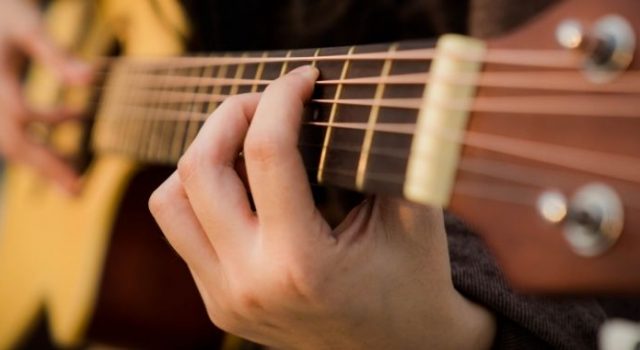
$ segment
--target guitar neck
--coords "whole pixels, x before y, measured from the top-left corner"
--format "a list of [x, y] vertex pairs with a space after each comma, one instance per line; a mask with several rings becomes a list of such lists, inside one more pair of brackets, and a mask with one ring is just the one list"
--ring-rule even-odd
[[316, 181], [367, 192], [403, 194], [407, 181], [411, 151], [414, 145], [414, 133], [423, 109], [428, 78], [436, 51], [433, 40], [332, 48], [226, 54], [222, 55], [155, 59], [124, 59], [110, 64], [98, 110], [96, 126], [92, 137], [96, 152], [115, 152], [125, 154], [145, 163], [175, 164], [195, 137], [207, 117], [229, 96], [242, 93], [263, 91], [269, 82], [302, 65], [313, 65], [321, 71], [313, 97], [307, 107], [301, 128], [300, 147], [308, 171]]

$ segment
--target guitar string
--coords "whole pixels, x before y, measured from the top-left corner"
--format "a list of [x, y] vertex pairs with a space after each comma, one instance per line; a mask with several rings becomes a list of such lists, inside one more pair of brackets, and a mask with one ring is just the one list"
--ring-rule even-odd
[[[492, 165], [483, 169], [475, 169], [464, 166], [468, 159], [463, 157], [457, 170], [462, 173], [468, 173], [477, 174], [504, 181], [499, 185], [494, 182], [489, 182], [485, 179], [475, 183], [468, 180], [456, 180], [452, 189], [453, 193], [468, 196], [530, 206], [534, 206], [536, 198], [540, 195], [540, 189], [558, 187], [557, 183], [552, 183], [559, 178], [546, 175], [552, 184], [544, 186], [537, 177], [535, 183], [527, 182], [526, 177], [521, 177], [521, 179], [505, 178], [505, 174], [495, 171]], [[367, 171], [366, 179], [389, 185], [404, 186], [404, 176], [399, 174]], [[640, 197], [633, 187], [618, 186], [626, 191], [620, 193], [627, 207], [633, 209], [640, 210]], [[358, 172], [341, 169], [324, 168], [325, 175], [333, 175], [355, 177]], [[567, 178], [560, 177], [563, 181], [575, 183], [575, 178], [567, 173]], [[306, 167], [307, 171], [314, 173], [319, 169], [316, 167]], [[175, 161], [167, 160], [167, 164], [175, 164]], [[140, 160], [147, 160], [143, 156]], [[538, 176], [545, 176], [539, 172]]]
[[[467, 146], [559, 166], [627, 181], [636, 182], [640, 181], [640, 163], [636, 158], [591, 150], [587, 150], [535, 141], [513, 139], [508, 137], [488, 134], [480, 132], [452, 130], [443, 128], [435, 129], [422, 130], [422, 132], [427, 132], [432, 136], [442, 138], [447, 142], [451, 142]], [[416, 127], [411, 123], [403, 124], [381, 123], [375, 126], [374, 131], [400, 134], [413, 135]], [[335, 122], [330, 125], [326, 123], [305, 121], [302, 125], [316, 126], [326, 128], [360, 130], [368, 130], [368, 123], [347, 123]], [[184, 117], [178, 118], [168, 110], [158, 112], [154, 118], [167, 121], [184, 121], [189, 119]], [[205, 113], [187, 113], [182, 115], [192, 115], [209, 116]], [[143, 111], [150, 111], [145, 107], [131, 107]], [[168, 114], [169, 118], [159, 118], [158, 114]], [[602, 167], [602, 164], [607, 164], [607, 167]]]
[[[217, 65], [218, 64], [222, 65], [224, 64], [228, 64], [223, 61], [218, 61]], [[365, 103], [368, 101], [364, 100], [362, 101], [358, 101], [361, 103]], [[234, 59], [233, 63], [237, 64], [237, 60]], [[283, 62], [283, 60], [275, 60], [274, 58], [274, 61]], [[327, 60], [332, 59], [331, 57], [328, 57]], [[371, 57], [367, 58], [362, 58], [365, 59], [371, 59]], [[331, 103], [336, 102], [338, 101], [331, 101]], [[350, 102], [355, 102], [353, 101], [352, 101]], [[407, 57], [406, 55], [405, 58]]]
[[[432, 101], [436, 107], [450, 110], [518, 115], [556, 115], [609, 118], [640, 118], [640, 113], [637, 109], [638, 104], [637, 97], [633, 95], [616, 96], [572, 95], [487, 96], [479, 96], [468, 102], [462, 102], [458, 100], [446, 100]], [[331, 104], [370, 107], [380, 107], [415, 110], [423, 109], [425, 103], [423, 98], [405, 98], [399, 97], [378, 99], [366, 98], [310, 99], [310, 102], [321, 104]], [[178, 92], [171, 91], [163, 95], [163, 101], [158, 101], [156, 90], [148, 90], [144, 92], [140, 92], [135, 103], [154, 103], [167, 104], [189, 102], [221, 102], [233, 95], [221, 94]]]
[[[577, 92], [639, 93], [640, 93], [640, 71], [627, 71], [621, 76], [610, 82], [602, 84], [595, 84], [588, 81], [582, 72], [578, 71], [543, 72], [529, 71], [517, 71], [515, 72], [482, 72], [478, 74], [462, 74], [438, 75], [437, 81], [449, 84], [464, 86], [471, 85], [482, 87], [520, 88], [530, 90], [553, 90]], [[260, 79], [217, 77], [193, 77], [181, 75], [152, 74], [146, 73], [133, 73], [129, 80], [127, 87], [148, 87], [159, 89], [177, 87], [184, 87], [235, 86], [267, 85], [275, 80]], [[344, 85], [376, 85], [380, 84], [393, 85], [425, 85], [433, 81], [433, 77], [428, 73], [407, 73], [405, 74], [394, 74], [384, 77], [374, 76], [339, 79], [325, 79], [317, 80], [316, 84], [321, 86]], [[103, 84], [96, 84], [97, 88], [101, 88]], [[163, 86], [159, 86], [159, 82], [163, 82]]]
[[[486, 176], [497, 180], [516, 183], [537, 189], [543, 189], [553, 187], [573, 187], [576, 181], [575, 174], [568, 174], [564, 168], [555, 170], [530, 166], [499, 160], [491, 160], [462, 154], [458, 163], [457, 169], [470, 173]], [[403, 161], [407, 161], [411, 155], [401, 148], [375, 146], [368, 150], [370, 154], [376, 156], [391, 157]], [[361, 152], [360, 148], [335, 141], [329, 146], [305, 142], [298, 144], [303, 148], [327, 148], [332, 151], [357, 153]], [[640, 209], [640, 194], [635, 187], [620, 183], [618, 186], [621, 190], [621, 195], [628, 204]], [[427, 154], [419, 154], [419, 157], [424, 158]], [[366, 172], [368, 177], [370, 172]]]
[[340, 54], [336, 55], [317, 56], [245, 57], [234, 56], [222, 57], [218, 56], [164, 57], [109, 57], [94, 59], [93, 64], [97, 67], [107, 67], [114, 64], [128, 64], [133, 66], [138, 65], [145, 69], [153, 68], [158, 69], [165, 68], [189, 68], [202, 65], [229, 65], [265, 63], [341, 61], [348, 59], [369, 61], [374, 60], [432, 60], [438, 54], [459, 60], [520, 66], [532, 66], [554, 68], [579, 68], [582, 62], [582, 58], [574, 53], [566, 50], [553, 50], [499, 49], [491, 48], [482, 54], [457, 53], [440, 51], [433, 49], [417, 49], [401, 50], [393, 52], [353, 53], [353, 55]]
[[[456, 169], [458, 175], [454, 184], [454, 190], [463, 183], [462, 179], [465, 174], [482, 175], [481, 179], [475, 179], [476, 185], [484, 190], [492, 186], [497, 186], [496, 181], [503, 186], [508, 186], [511, 190], [507, 191], [500, 196], [505, 197], [512, 197], [510, 202], [514, 203], [527, 204], [535, 203], [535, 200], [543, 190], [574, 187], [576, 183], [575, 176], [559, 171], [530, 167], [522, 167], [521, 172], [511, 171], [507, 173], [494, 170], [497, 162], [502, 167], [512, 167], [513, 163], [491, 161], [486, 159], [462, 156]], [[618, 192], [626, 207], [633, 209], [640, 210], [640, 194], [635, 187], [617, 183]], [[405, 174], [374, 171], [367, 171], [366, 179], [397, 186], [402, 186], [405, 182]], [[357, 176], [357, 172], [343, 169], [327, 168], [325, 173], [353, 177]], [[511, 195], [519, 191], [529, 193], [529, 200], [525, 200], [521, 195]], [[310, 167], [308, 171], [314, 173], [318, 168]], [[472, 181], [466, 180], [469, 186]], [[491, 182], [486, 178], [495, 180]], [[535, 178], [530, 174], [536, 174]]]

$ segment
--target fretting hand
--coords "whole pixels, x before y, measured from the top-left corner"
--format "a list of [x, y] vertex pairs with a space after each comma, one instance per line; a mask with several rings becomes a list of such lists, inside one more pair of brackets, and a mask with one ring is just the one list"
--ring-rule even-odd
[[59, 107], [53, 110], [34, 110], [26, 102], [21, 89], [18, 63], [24, 54], [40, 62], [58, 74], [64, 82], [74, 84], [86, 83], [91, 77], [90, 69], [85, 65], [70, 58], [64, 53], [49, 39], [44, 30], [40, 15], [32, 1], [16, 0], [1, 0], [0, 5], [0, 154], [12, 161], [28, 164], [47, 177], [52, 179], [66, 191], [75, 192], [79, 186], [76, 174], [48, 148], [32, 139], [26, 129], [31, 122], [42, 122], [48, 124], [57, 123], [75, 117], [74, 113]]
[[[247, 94], [229, 98], [209, 119], [179, 164], [178, 169], [152, 196], [149, 207], [169, 241], [188, 264], [213, 322], [222, 329], [257, 342], [278, 348], [313, 349], [442, 349], [487, 348], [491, 345], [495, 325], [490, 312], [466, 299], [454, 289], [451, 278], [446, 239], [441, 209], [429, 209], [400, 200], [384, 198], [371, 199], [356, 207], [336, 229], [332, 230], [315, 206], [297, 145], [303, 105], [310, 96], [318, 70], [303, 66], [271, 84], [263, 94]], [[244, 152], [248, 181], [246, 186], [235, 166], [240, 149]], [[247, 195], [249, 185], [257, 211], [252, 212]]]

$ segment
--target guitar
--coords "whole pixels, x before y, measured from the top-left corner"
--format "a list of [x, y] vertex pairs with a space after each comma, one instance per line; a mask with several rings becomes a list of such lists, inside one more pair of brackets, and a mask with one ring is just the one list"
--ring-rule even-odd
[[[122, 41], [125, 58], [95, 59], [100, 74], [95, 89], [67, 92], [67, 101], [95, 110], [95, 123], [90, 129], [88, 147], [79, 147], [84, 139], [76, 126], [63, 126], [52, 135], [52, 141], [69, 154], [88, 149], [94, 155], [85, 172], [85, 187], [80, 197], [66, 198], [26, 169], [13, 165], [8, 169], [0, 251], [0, 348], [9, 347], [26, 329], [44, 303], [55, 340], [62, 345], [78, 345], [96, 306], [112, 226], [127, 185], [142, 164], [175, 164], [211, 112], [229, 95], [263, 90], [270, 81], [303, 64], [315, 65], [322, 72], [301, 127], [300, 148], [312, 181], [366, 193], [398, 195], [425, 205], [442, 206], [459, 216], [484, 238], [514, 287], [531, 292], [579, 293], [594, 292], [637, 293], [640, 289], [639, 254], [640, 248], [638, 188], [640, 177], [637, 99], [640, 87], [635, 39], [640, 25], [634, 15], [640, 8], [633, 0], [614, 0], [604, 3], [596, 1], [566, 1], [510, 35], [485, 41], [450, 34], [437, 40], [321, 49], [180, 56], [182, 46], [174, 32], [166, 29], [144, 2], [107, 1], [89, 31], [82, 31], [86, 45], [76, 50], [86, 57], [102, 57], [114, 37]], [[47, 73], [35, 67], [30, 76], [31, 99], [42, 104], [54, 102], [60, 90], [47, 83]], [[80, 1], [55, 2], [48, 19], [59, 24], [64, 13], [85, 14], [87, 4]], [[170, 0], [158, 2], [174, 28], [188, 32], [179, 7]], [[71, 44], [79, 33], [73, 21], [65, 21], [67, 27], [56, 32], [61, 42]], [[117, 30], [122, 17], [128, 19], [127, 37]]]

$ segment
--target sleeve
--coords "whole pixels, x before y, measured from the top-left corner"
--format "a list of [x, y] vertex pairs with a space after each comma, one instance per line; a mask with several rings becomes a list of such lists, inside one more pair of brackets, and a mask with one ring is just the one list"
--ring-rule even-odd
[[510, 289], [494, 260], [487, 250], [480, 238], [471, 232], [457, 219], [446, 213], [445, 220], [447, 230], [453, 281], [457, 290], [467, 298], [492, 310], [497, 319], [497, 331], [494, 343], [494, 349], [596, 349], [598, 328], [606, 318], [606, 313], [597, 300], [588, 298], [546, 298], [522, 295]]

